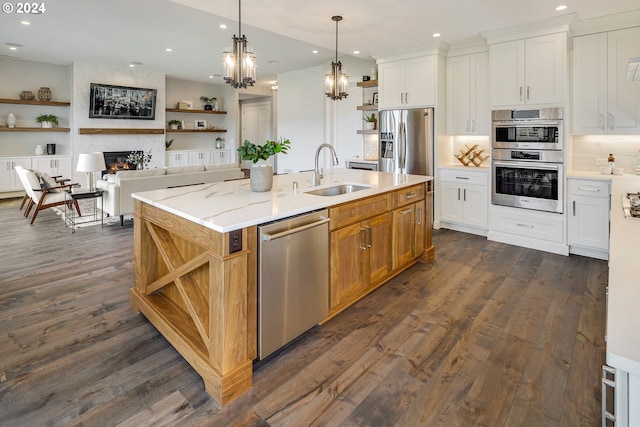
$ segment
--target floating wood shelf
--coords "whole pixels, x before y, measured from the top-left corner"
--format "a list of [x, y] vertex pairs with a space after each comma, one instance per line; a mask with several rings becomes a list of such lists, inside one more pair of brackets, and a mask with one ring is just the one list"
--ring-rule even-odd
[[202, 110], [186, 109], [166, 108], [166, 112], [181, 113], [185, 113], [206, 114], [217, 114], [222, 115], [227, 114], [227, 111]]
[[164, 134], [166, 130], [155, 128], [79, 128], [79, 134], [100, 135], [119, 135], [134, 134], [138, 135], [143, 134]]
[[60, 107], [70, 106], [70, 102], [47, 101], [33, 100], [10, 99], [0, 98], [0, 104], [19, 104], [28, 105], [51, 106], [62, 106]]
[[378, 105], [376, 104], [372, 105], [361, 105], [357, 106], [357, 110], [364, 111], [377, 111], [378, 109]]
[[59, 127], [53, 128], [31, 127], [18, 127], [12, 128], [4, 127], [0, 127], [0, 131], [7, 132], [69, 132], [71, 128], [65, 128]]
[[376, 135], [378, 134], [378, 130], [376, 129], [372, 129], [374, 130], [357, 130], [357, 134], [361, 134]]
[[214, 132], [223, 133], [228, 131], [225, 129], [201, 129], [203, 130], [197, 129], [176, 129], [178, 130], [167, 129], [166, 132], [169, 133], [201, 133]]
[[377, 87], [378, 85], [378, 80], [371, 80], [367, 81], [357, 82], [357, 87]]

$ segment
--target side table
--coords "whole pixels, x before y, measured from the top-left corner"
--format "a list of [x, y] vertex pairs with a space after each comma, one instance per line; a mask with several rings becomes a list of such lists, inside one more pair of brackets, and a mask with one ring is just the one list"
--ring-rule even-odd
[[[69, 226], [74, 234], [75, 230], [76, 220], [76, 212], [71, 201], [75, 201], [83, 199], [93, 199], [93, 207], [94, 209], [93, 214], [94, 218], [93, 221], [98, 222], [98, 216], [97, 199], [100, 198], [102, 202], [104, 190], [98, 189], [91, 191], [87, 189], [75, 188], [71, 189], [65, 190], [65, 214], [65, 226]], [[104, 226], [104, 214], [101, 210], [100, 217], [101, 226]]]

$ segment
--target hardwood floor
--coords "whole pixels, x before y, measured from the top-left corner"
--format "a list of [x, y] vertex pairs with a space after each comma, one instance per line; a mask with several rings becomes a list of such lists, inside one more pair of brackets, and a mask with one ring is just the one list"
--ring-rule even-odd
[[33, 226], [18, 211], [19, 201], [0, 201], [0, 426], [82, 425], [87, 426], [200, 425], [243, 426], [595, 426], [600, 424], [600, 368], [604, 360], [605, 289], [608, 271], [606, 262], [578, 256], [565, 257], [488, 241], [484, 238], [445, 230], [435, 231], [436, 262], [416, 265], [323, 326], [318, 326], [255, 369], [253, 390], [220, 410], [204, 391], [203, 384], [195, 372], [142, 316], [130, 310], [128, 290], [132, 285], [132, 225], [82, 228], [73, 235], [51, 209], [42, 212]]

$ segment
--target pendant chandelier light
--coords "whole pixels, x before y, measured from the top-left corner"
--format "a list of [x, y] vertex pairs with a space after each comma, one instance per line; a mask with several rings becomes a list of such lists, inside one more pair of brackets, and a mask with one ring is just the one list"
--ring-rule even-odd
[[328, 97], [334, 100], [340, 100], [348, 96], [348, 75], [342, 71], [342, 65], [340, 61], [338, 61], [338, 22], [342, 20], [342, 16], [333, 16], [332, 20], [336, 22], [336, 53], [335, 62], [332, 61], [331, 68], [332, 66], [331, 72], [325, 75], [325, 92]]
[[241, 0], [239, 0], [239, 5], [238, 36], [234, 35], [232, 39], [233, 41], [233, 47], [225, 48], [223, 55], [224, 80], [235, 88], [246, 88], [254, 85], [256, 76], [256, 57], [252, 48], [248, 47], [246, 37], [242, 34], [241, 27]]

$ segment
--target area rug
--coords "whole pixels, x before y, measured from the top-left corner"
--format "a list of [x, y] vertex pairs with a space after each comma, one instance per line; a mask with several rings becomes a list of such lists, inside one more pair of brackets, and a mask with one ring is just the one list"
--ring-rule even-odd
[[[80, 199], [78, 202], [82, 216], [78, 216], [74, 209], [75, 217], [75, 228], [81, 228], [93, 226], [101, 226], [100, 217], [103, 213], [100, 209], [96, 207], [97, 214], [94, 218], [94, 200], [90, 199]], [[67, 224], [64, 205], [52, 208], [68, 227], [71, 224]], [[112, 216], [108, 217], [104, 214], [104, 226], [109, 226], [115, 224], [120, 224], [120, 218]]]

